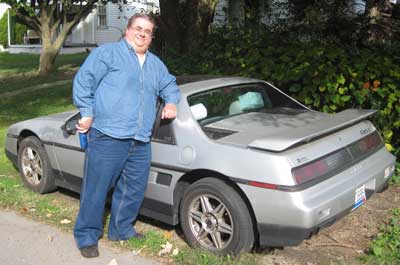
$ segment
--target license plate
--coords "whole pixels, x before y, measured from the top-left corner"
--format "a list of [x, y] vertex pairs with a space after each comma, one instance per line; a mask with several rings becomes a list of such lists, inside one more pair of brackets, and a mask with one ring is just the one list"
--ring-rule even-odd
[[352, 209], [353, 210], [357, 209], [359, 207], [364, 204], [365, 200], [366, 201], [365, 187], [364, 185], [356, 189], [355, 194], [355, 202]]

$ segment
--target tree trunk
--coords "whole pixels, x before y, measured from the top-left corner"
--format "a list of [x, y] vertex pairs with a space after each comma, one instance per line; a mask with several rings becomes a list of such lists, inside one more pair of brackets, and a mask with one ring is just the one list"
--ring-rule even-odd
[[4, 2], [9, 4], [16, 17], [25, 25], [34, 30], [41, 37], [42, 47], [38, 71], [38, 75], [46, 75], [53, 71], [55, 59], [65, 40], [72, 30], [81, 20], [83, 21], [93, 10], [93, 9], [99, 0], [55, 0], [49, 1], [37, 0], [23, 1], [9, 0], [1, 1], [0, 2]]
[[228, 12], [228, 20], [229, 24], [234, 25], [232, 26], [238, 27], [243, 24], [245, 18], [244, 9], [244, 2], [243, 0], [237, 1], [239, 0], [231, 0], [229, 1]]
[[213, 17], [218, 0], [160, 0], [160, 16], [157, 21], [162, 39], [165, 40], [165, 45], [169, 48], [173, 48], [180, 53], [185, 53], [195, 49], [200, 46], [207, 36], [210, 24], [212, 23]]
[[[160, 28], [157, 32], [158, 35], [156, 41], [160, 39], [164, 40], [166, 48], [168, 49], [173, 47], [177, 48], [176, 46], [179, 44], [180, 26], [178, 13], [179, 3], [177, 0], [159, 0], [160, 8], [160, 16], [157, 17], [157, 26]], [[176, 50], [180, 50], [179, 48]]]
[[53, 71], [54, 67], [55, 60], [58, 54], [59, 50], [53, 47], [51, 47], [43, 46], [42, 48], [42, 52], [41, 52], [39, 65], [38, 74], [41, 76], [45, 76], [49, 74]]
[[389, 43], [391, 39], [393, 34], [392, 19], [392, 13], [393, 7], [388, 0], [377, 0], [373, 1], [369, 0], [367, 6], [369, 23], [368, 27], [368, 31], [367, 42], [374, 45], [378, 44], [382, 44]]
[[42, 49], [39, 63], [38, 74], [41, 76], [46, 76], [54, 70], [54, 66], [55, 60], [64, 42], [67, 37], [72, 24], [65, 23], [60, 31], [59, 30], [58, 26], [54, 26], [51, 22], [51, 18], [44, 10], [40, 19], [41, 23], [40, 28], [42, 44]]

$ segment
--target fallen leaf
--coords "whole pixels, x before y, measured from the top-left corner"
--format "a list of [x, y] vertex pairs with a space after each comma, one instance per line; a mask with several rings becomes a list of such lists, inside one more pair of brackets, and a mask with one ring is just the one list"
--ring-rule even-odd
[[20, 210], [20, 212], [24, 213], [22, 212], [26, 212], [29, 210], [25, 207], [22, 207]]
[[48, 242], [52, 242], [53, 240], [53, 236], [48, 235], [50, 236], [47, 237]]
[[132, 253], [134, 255], [139, 255], [145, 247], [143, 247], [138, 250], [133, 250]]
[[168, 231], [164, 232], [164, 238], [168, 240], [169, 239], [172, 237], [172, 232], [171, 231]]
[[381, 82], [378, 80], [374, 80], [373, 83], [373, 88], [376, 88], [380, 86]]
[[180, 249], [176, 248], [172, 251], [172, 256], [175, 256], [179, 254], [179, 250]]
[[106, 265], [118, 265], [116, 260], [114, 259], [113, 259]]
[[73, 221], [66, 219], [64, 219], [59, 222], [62, 224], [68, 224], [72, 222]]
[[167, 241], [166, 244], [161, 245], [162, 249], [158, 252], [158, 256], [166, 255], [170, 253], [171, 253], [173, 246], [172, 244]]

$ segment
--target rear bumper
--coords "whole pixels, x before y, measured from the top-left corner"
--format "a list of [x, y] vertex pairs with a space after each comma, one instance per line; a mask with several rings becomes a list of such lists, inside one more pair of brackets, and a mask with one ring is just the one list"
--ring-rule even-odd
[[[351, 212], [352, 208], [351, 207], [333, 216], [321, 223], [314, 227], [306, 228], [287, 226], [276, 225], [272, 224], [258, 223], [259, 240], [259, 244], [262, 246], [276, 247], [289, 246], [296, 246], [300, 244], [304, 239], [309, 239], [313, 235], [318, 233], [322, 229], [330, 226]], [[375, 192], [371, 190], [366, 190], [366, 196], [368, 200], [371, 196]]]
[[258, 188], [247, 185], [240, 185], [247, 196], [253, 209], [258, 228], [260, 245], [269, 246], [290, 246], [297, 245], [306, 238], [317, 232], [322, 228], [332, 224], [347, 214], [358, 205], [355, 200], [356, 191], [364, 187], [367, 200], [373, 193], [381, 191], [387, 184], [394, 172], [395, 157], [388, 152], [384, 147], [375, 153], [346, 170], [334, 176], [307, 189], [294, 192]]

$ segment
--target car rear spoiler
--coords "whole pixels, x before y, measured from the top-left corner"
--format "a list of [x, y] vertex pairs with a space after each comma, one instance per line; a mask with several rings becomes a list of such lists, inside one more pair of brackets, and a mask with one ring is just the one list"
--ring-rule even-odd
[[329, 115], [325, 118], [314, 123], [309, 124], [302, 128], [294, 130], [288, 130], [284, 132], [280, 131], [279, 134], [273, 135], [269, 135], [268, 138], [263, 138], [257, 139], [249, 143], [248, 147], [273, 151], [278, 152], [283, 151], [297, 144], [311, 141], [311, 140], [338, 130], [365, 119], [374, 114], [376, 110], [349, 109], [338, 113]]

